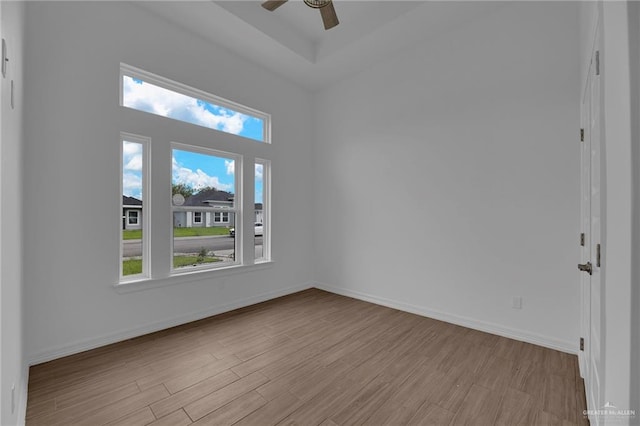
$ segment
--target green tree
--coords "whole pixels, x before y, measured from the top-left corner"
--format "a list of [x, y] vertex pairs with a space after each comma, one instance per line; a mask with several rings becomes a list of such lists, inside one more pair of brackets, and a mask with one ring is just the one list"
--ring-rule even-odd
[[196, 191], [193, 192], [196, 194], [197, 194], [212, 190], [216, 191], [218, 190], [214, 187], [210, 186], [206, 186], [201, 188]]
[[172, 183], [172, 195], [179, 194], [180, 194], [186, 199], [195, 193], [195, 190], [191, 187], [187, 185], [182, 183], [177, 183], [179, 184]]

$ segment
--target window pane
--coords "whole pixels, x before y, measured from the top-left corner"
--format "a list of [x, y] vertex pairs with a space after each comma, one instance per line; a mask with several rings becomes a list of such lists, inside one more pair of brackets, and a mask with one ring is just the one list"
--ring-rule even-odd
[[142, 246], [143, 236], [142, 218], [143, 200], [143, 144], [135, 142], [123, 141], [122, 174], [122, 208], [123, 212], [122, 221], [122, 277], [143, 274], [143, 250]]
[[266, 259], [265, 243], [266, 229], [267, 220], [265, 222], [266, 208], [264, 197], [264, 182], [265, 164], [262, 162], [258, 161], [255, 163], [254, 186], [254, 230], [255, 261]]
[[137, 78], [123, 75], [123, 106], [201, 126], [263, 142], [265, 133], [265, 119], [235, 111], [228, 108], [152, 84]]
[[192, 268], [213, 268], [236, 263], [236, 251], [234, 222], [235, 214], [231, 211], [214, 211], [214, 209], [233, 209], [235, 197], [235, 162], [232, 158], [216, 155], [177, 149], [173, 149], [172, 197], [173, 203], [173, 270], [182, 270]]

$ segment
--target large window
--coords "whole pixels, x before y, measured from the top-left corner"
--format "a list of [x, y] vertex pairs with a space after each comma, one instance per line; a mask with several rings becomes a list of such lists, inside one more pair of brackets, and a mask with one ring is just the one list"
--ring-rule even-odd
[[[153, 152], [150, 137], [123, 133], [121, 139], [121, 214], [122, 224], [120, 282], [169, 279], [179, 283], [185, 276], [223, 268], [232, 270], [270, 261], [270, 175], [271, 171], [270, 122], [269, 115], [126, 65], [121, 64], [120, 83], [121, 106], [151, 114], [133, 115], [122, 120], [131, 132], [153, 136]], [[172, 120], [157, 119], [153, 115], [168, 117]], [[149, 202], [153, 192], [154, 203]]]
[[148, 215], [148, 204], [149, 199], [147, 187], [148, 179], [148, 153], [149, 139], [135, 135], [122, 133], [120, 141], [121, 145], [121, 187], [122, 201], [120, 207], [122, 213], [120, 277], [122, 281], [134, 279], [141, 279], [149, 277]]

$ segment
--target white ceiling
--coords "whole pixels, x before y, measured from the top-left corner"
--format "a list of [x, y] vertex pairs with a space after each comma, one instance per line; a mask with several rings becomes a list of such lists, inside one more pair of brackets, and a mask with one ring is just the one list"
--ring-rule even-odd
[[464, 2], [452, 1], [397, 1], [333, 0], [340, 24], [327, 32], [323, 27], [319, 11], [306, 6], [301, 0], [291, 0], [273, 12], [268, 11], [261, 7], [259, 2], [248, 0], [231, 1], [157, 2], [142, 2], [138, 4], [185, 28], [195, 32], [209, 41], [222, 45], [251, 60], [256, 62], [310, 90], [317, 90], [348, 75], [359, 71], [381, 59], [405, 47], [440, 35], [453, 26], [462, 25], [505, 3], [477, 1]]

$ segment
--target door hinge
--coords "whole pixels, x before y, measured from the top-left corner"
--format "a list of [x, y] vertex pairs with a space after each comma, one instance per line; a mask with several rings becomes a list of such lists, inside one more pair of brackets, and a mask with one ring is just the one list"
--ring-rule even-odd
[[581, 128], [580, 131], [580, 141], [583, 142], [584, 142], [584, 129]]
[[580, 236], [580, 246], [585, 246], [585, 233], [581, 233]]
[[600, 64], [599, 51], [596, 51], [595, 54], [595, 75], [600, 75]]
[[596, 265], [597, 267], [601, 267], [601, 246], [602, 245], [598, 244], [596, 246]]
[[580, 340], [580, 351], [584, 351], [584, 338], [581, 337]]

